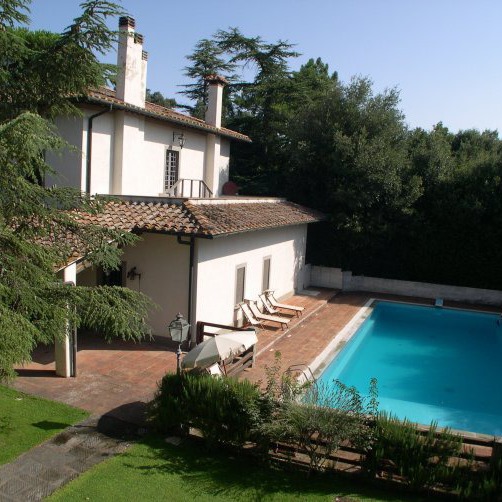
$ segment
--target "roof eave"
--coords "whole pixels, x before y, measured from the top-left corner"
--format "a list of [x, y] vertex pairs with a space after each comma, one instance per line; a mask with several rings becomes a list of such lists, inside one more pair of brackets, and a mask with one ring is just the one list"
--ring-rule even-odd
[[275, 229], [301, 225], [306, 225], [314, 223], [318, 223], [325, 220], [321, 219], [317, 219], [315, 220], [307, 221], [292, 223], [282, 224], [271, 226], [256, 228], [251, 228], [235, 231], [213, 234], [211, 234], [213, 238], [228, 237], [234, 235], [252, 232], [266, 230], [271, 230]]
[[86, 96], [78, 102], [107, 106], [113, 109], [135, 113], [152, 118], [154, 119], [177, 124], [189, 128], [202, 131], [231, 139], [248, 143], [252, 143], [252, 139], [247, 136], [237, 132], [227, 132], [224, 130], [205, 124], [197, 124], [188, 122], [182, 118], [170, 117], [152, 112], [145, 109], [124, 103], [118, 103], [114, 101], [99, 98], [91, 96]]

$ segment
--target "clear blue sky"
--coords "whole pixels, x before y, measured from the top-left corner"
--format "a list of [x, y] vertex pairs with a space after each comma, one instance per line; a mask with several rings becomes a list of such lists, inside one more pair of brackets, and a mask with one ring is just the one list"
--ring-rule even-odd
[[[400, 91], [402, 109], [410, 126], [429, 129], [440, 120], [453, 131], [470, 128], [502, 130], [502, 68], [501, 59], [502, 37], [502, 0], [492, 0], [211, 0], [174, 1], [170, 0], [123, 0], [122, 5], [136, 21], [136, 29], [146, 37], [144, 49], [149, 52], [148, 87], [170, 97], [177, 97], [178, 86], [187, 82], [183, 75], [186, 55], [190, 53], [198, 40], [210, 37], [216, 30], [237, 27], [247, 36], [260, 35], [264, 40], [272, 42], [282, 39], [296, 44], [296, 49], [303, 54], [290, 64], [295, 70], [310, 58], [320, 57], [346, 82], [355, 74], [372, 78], [376, 92], [396, 86]], [[77, 14], [79, 0], [32, 0], [32, 27], [61, 32]]]

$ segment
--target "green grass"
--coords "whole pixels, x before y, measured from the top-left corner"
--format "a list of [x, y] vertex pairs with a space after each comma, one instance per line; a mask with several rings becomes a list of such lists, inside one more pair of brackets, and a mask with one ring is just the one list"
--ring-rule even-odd
[[161, 501], [288, 501], [292, 500], [333, 502], [336, 496], [347, 497], [341, 500], [363, 500], [384, 501], [413, 500], [408, 497], [398, 496], [369, 487], [360, 486], [335, 478], [331, 475], [318, 475], [307, 477], [306, 473], [274, 468], [245, 457], [232, 457], [227, 454], [210, 454], [200, 445], [187, 442], [178, 447], [168, 445], [159, 437], [150, 437], [133, 446], [123, 454], [97, 465], [54, 494], [49, 501], [76, 501], [80, 500], [103, 501], [127, 501], [136, 500]]
[[88, 413], [61, 403], [54, 402], [24, 394], [0, 385], [0, 464], [11, 461], [25, 451], [39, 444], [63, 429], [87, 417]]

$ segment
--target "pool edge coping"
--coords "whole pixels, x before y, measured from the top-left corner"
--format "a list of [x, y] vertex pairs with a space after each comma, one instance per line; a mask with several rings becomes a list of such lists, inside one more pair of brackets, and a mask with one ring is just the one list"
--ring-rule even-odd
[[352, 337], [367, 318], [373, 310], [372, 304], [377, 300], [374, 298], [370, 298], [356, 313], [349, 321], [333, 338], [323, 350], [308, 366], [311, 373], [317, 378], [322, 370], [333, 361], [346, 344]]

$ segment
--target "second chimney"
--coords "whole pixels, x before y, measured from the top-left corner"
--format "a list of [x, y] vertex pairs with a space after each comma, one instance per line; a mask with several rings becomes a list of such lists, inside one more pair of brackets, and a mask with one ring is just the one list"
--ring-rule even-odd
[[147, 53], [143, 51], [143, 36], [135, 32], [135, 20], [130, 17], [121, 17], [119, 20], [119, 33], [118, 56], [118, 71], [116, 87], [116, 97], [127, 103], [141, 107], [145, 107], [146, 83]]
[[221, 127], [222, 117], [223, 89], [228, 82], [225, 78], [217, 75], [210, 75], [205, 78], [208, 85], [208, 101], [205, 116], [205, 120], [208, 124], [219, 128]]

